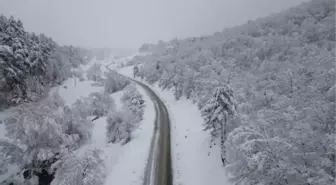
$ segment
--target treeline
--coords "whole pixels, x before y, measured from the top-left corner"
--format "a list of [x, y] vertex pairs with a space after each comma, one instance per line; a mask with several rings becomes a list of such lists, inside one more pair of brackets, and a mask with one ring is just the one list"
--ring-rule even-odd
[[71, 69], [78, 66], [86, 62], [83, 56], [90, 51], [69, 46], [60, 46], [50, 38], [42, 34], [38, 35], [34, 33], [25, 32], [22, 22], [11, 17], [10, 18], [0, 15], [0, 98], [0, 108], [4, 108], [16, 104], [23, 102], [37, 101], [46, 95], [47, 89], [55, 85], [60, 83], [72, 75]]
[[134, 75], [142, 78], [152, 84], [157, 83], [162, 89], [172, 89], [177, 100], [183, 97], [190, 99], [197, 103], [205, 120], [204, 130], [209, 130], [214, 142], [220, 141], [222, 159], [220, 160], [232, 175], [232, 179], [236, 184], [323, 185], [333, 183], [336, 175], [335, 166], [335, 54], [335, 0], [315, 0], [275, 15], [249, 22], [244, 25], [218, 32], [211, 36], [190, 38], [182, 40], [175, 39], [164, 43], [160, 42], [157, 48], [148, 45], [144, 46], [142, 50], [150, 49], [153, 54], [137, 57], [135, 63], [140, 62], [144, 65], [134, 67]]

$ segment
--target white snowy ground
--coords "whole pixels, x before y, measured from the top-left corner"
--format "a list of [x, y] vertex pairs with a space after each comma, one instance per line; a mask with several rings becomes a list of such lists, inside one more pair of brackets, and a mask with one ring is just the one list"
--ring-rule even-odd
[[[133, 139], [128, 143], [124, 145], [116, 144], [108, 144], [106, 138], [106, 116], [98, 119], [93, 122], [94, 126], [92, 130], [92, 137], [91, 141], [79, 149], [82, 152], [94, 148], [100, 149], [102, 152], [102, 156], [105, 162], [106, 170], [106, 185], [118, 184], [119, 185], [132, 185], [141, 184], [149, 152], [151, 139], [154, 127], [155, 112], [153, 103], [141, 87], [137, 86], [145, 101], [145, 105], [144, 118], [139, 125], [139, 127], [133, 134]], [[76, 101], [79, 97], [87, 97], [90, 93], [103, 91], [103, 87], [95, 86], [91, 85], [95, 82], [86, 80], [84, 81], [79, 81], [78, 79], [70, 78], [61, 85], [52, 89], [51, 92], [58, 90], [60, 96], [64, 99], [66, 104], [70, 105]], [[110, 61], [96, 61], [94, 60], [86, 65], [80, 67], [85, 71], [92, 65], [99, 63], [102, 63], [102, 70], [106, 71], [106, 66], [110, 64]], [[120, 99], [123, 94], [122, 90], [111, 95], [116, 104], [116, 108], [120, 109], [122, 105]], [[14, 165], [7, 174], [0, 176], [0, 183], [12, 174], [16, 173], [17, 169]], [[5, 138], [5, 131], [4, 124], [0, 124], [0, 139]], [[0, 120], [3, 120], [8, 114], [9, 110], [0, 112]]]
[[[174, 98], [173, 93], [169, 90], [166, 91], [161, 89], [156, 85], [148, 85], [152, 88], [165, 104], [168, 110], [171, 121], [171, 127], [172, 131], [171, 135], [172, 151], [174, 185], [230, 185], [228, 178], [220, 160], [220, 151], [218, 146], [209, 147], [210, 138], [209, 133], [203, 131], [203, 119], [196, 105], [189, 100], [183, 99], [176, 101]], [[124, 76], [132, 77], [132, 66], [119, 69], [119, 73], [126, 75]]]

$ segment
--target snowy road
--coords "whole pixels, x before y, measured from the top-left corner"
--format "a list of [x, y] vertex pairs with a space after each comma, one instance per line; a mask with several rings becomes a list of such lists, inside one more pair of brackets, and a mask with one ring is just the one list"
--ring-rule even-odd
[[156, 117], [155, 120], [155, 125], [153, 137], [151, 144], [151, 149], [147, 161], [144, 177], [143, 185], [173, 185], [172, 170], [171, 154], [170, 133], [170, 122], [167, 109], [164, 104], [156, 94], [147, 86], [141, 82], [135, 81], [137, 83], [147, 92], [153, 102], [155, 106]]

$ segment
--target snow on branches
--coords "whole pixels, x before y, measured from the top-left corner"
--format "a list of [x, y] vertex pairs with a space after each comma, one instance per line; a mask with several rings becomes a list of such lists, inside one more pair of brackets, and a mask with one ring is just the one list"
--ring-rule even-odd
[[71, 153], [63, 157], [53, 164], [51, 169], [56, 170], [55, 177], [51, 183], [51, 185], [68, 185], [72, 184], [85, 185], [103, 185], [105, 181], [104, 181], [106, 176], [105, 172], [105, 168], [104, 161], [100, 155], [101, 151], [97, 149], [91, 149], [87, 151], [79, 151]]
[[130, 141], [132, 136], [131, 134], [138, 126], [140, 122], [143, 118], [144, 110], [144, 101], [141, 94], [139, 93], [134, 84], [129, 84], [124, 90], [124, 94], [121, 98], [123, 105], [122, 109], [116, 112], [110, 112], [107, 117], [107, 133], [108, 141], [114, 143], [121, 141], [123, 141], [124, 144]]
[[201, 111], [205, 121], [205, 126], [204, 130], [210, 130], [212, 137], [216, 138], [220, 136], [221, 140], [221, 150], [222, 154], [221, 156], [224, 166], [226, 162], [226, 151], [224, 143], [226, 142], [227, 136], [229, 132], [233, 129], [232, 122], [233, 118], [236, 114], [236, 102], [233, 95], [233, 90], [227, 85], [222, 87], [216, 88], [211, 98], [207, 102]]
[[65, 106], [63, 101], [56, 91], [50, 96], [41, 102], [25, 103], [13, 108], [13, 112], [10, 117], [4, 120], [6, 131], [7, 140], [0, 140], [0, 155], [1, 161], [0, 166], [6, 169], [9, 164], [17, 164], [21, 170], [22, 169], [28, 173], [32, 173], [37, 174], [44, 170], [48, 171], [51, 164], [56, 160], [63, 156], [66, 156], [69, 152], [77, 149], [90, 139], [91, 135], [90, 131], [92, 127], [91, 120], [88, 119], [89, 114], [83, 114], [81, 109], [77, 109], [81, 104], [75, 104], [70, 107]]

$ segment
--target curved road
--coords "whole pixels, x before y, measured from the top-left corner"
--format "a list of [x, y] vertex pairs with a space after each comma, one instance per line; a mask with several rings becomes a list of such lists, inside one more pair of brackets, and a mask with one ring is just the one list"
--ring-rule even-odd
[[172, 178], [172, 172], [170, 136], [170, 122], [167, 109], [164, 104], [156, 94], [146, 85], [138, 81], [132, 80], [141, 86], [147, 93], [149, 95], [155, 106], [155, 110], [156, 114], [154, 131], [151, 143], [151, 147], [147, 162], [146, 168], [145, 168], [143, 185], [173, 185]]

